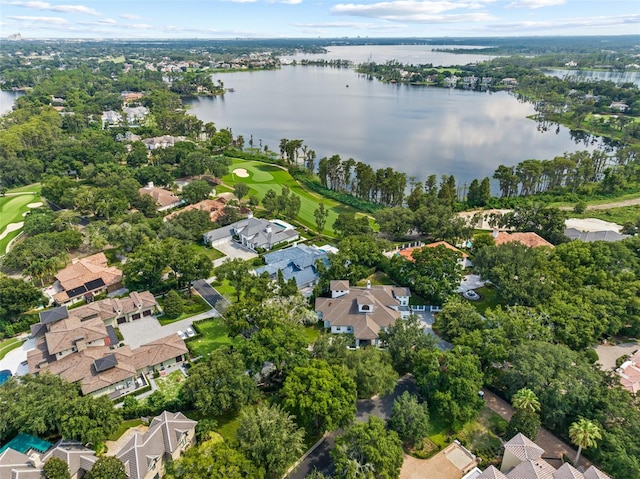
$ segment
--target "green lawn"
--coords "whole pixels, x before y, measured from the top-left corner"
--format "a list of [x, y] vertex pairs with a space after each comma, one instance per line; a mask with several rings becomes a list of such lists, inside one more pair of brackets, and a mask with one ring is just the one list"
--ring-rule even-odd
[[24, 341], [24, 339], [10, 338], [0, 343], [0, 360], [4, 358], [9, 352], [20, 347]]
[[[184, 303], [184, 312], [179, 316], [175, 318], [169, 318], [163, 315], [157, 318], [162, 326], [208, 311], [211, 309], [210, 305], [202, 298], [194, 293], [191, 297], [187, 296], [183, 297]], [[162, 308], [163, 302], [163, 298], [158, 298], [158, 302]]]
[[214, 248], [204, 246], [204, 245], [195, 244], [191, 246], [195, 253], [201, 253], [205, 255], [212, 261], [222, 258], [226, 255]]
[[40, 202], [40, 185], [32, 185], [24, 187], [6, 191], [8, 193], [23, 193], [17, 196], [6, 196], [0, 197], [0, 255], [4, 254], [9, 243], [13, 239], [20, 233], [21, 228], [9, 232], [6, 227], [12, 224], [24, 222], [24, 215], [29, 209], [28, 204]]
[[308, 344], [314, 343], [320, 336], [324, 330], [323, 325], [320, 321], [318, 324], [305, 326], [305, 331], [304, 329], [305, 334]]
[[190, 350], [193, 355], [206, 357], [213, 351], [224, 345], [229, 345], [234, 342], [228, 335], [222, 319], [217, 318], [197, 323], [197, 328], [200, 333], [200, 335], [187, 343]]
[[230, 284], [228, 280], [221, 281], [216, 281], [213, 285], [214, 288], [231, 303], [236, 302], [236, 292], [234, 288]]
[[599, 210], [588, 210], [581, 214], [577, 214], [572, 212], [568, 215], [571, 217], [584, 218], [596, 218], [604, 221], [617, 223], [618, 224], [623, 225], [628, 222], [636, 224], [640, 218], [640, 205], [631, 205], [633, 206], [628, 206]]
[[165, 376], [158, 377], [155, 381], [161, 393], [169, 400], [176, 398], [180, 389], [185, 378], [181, 370], [176, 370]]
[[500, 304], [497, 292], [494, 286], [488, 285], [475, 290], [482, 298], [478, 301], [470, 301], [479, 313], [483, 315], [485, 314], [486, 309], [490, 308], [493, 309]]
[[108, 437], [108, 440], [115, 441], [119, 439], [129, 428], [138, 426], [142, 424], [142, 419], [132, 419], [130, 420], [126, 420], [121, 423], [116, 431]]
[[[245, 182], [250, 188], [248, 196], [255, 195], [262, 199], [265, 193], [270, 189], [275, 190], [279, 195], [283, 185], [287, 185], [293, 193], [298, 195], [301, 200], [301, 208], [297, 220], [315, 232], [315, 223], [314, 212], [322, 201], [329, 212], [323, 235], [333, 236], [332, 224], [342, 212], [353, 212], [360, 214], [355, 209], [331, 199], [322, 196], [314, 192], [310, 192], [300, 186], [287, 171], [276, 166], [264, 163], [239, 159], [234, 159], [231, 168], [231, 173], [221, 179], [228, 185], [234, 185], [238, 182]], [[240, 178], [232, 172], [239, 168], [244, 168], [250, 176], [244, 178]]]

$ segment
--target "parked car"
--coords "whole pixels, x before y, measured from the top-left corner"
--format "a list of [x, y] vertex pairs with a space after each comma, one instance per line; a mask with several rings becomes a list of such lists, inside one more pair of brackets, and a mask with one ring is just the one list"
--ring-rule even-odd
[[187, 334], [186, 334], [182, 331], [177, 331], [178, 336], [182, 339], [184, 340], [185, 339], [188, 337]]
[[188, 337], [192, 337], [196, 335], [196, 333], [193, 328], [189, 327], [186, 330], [186, 334]]

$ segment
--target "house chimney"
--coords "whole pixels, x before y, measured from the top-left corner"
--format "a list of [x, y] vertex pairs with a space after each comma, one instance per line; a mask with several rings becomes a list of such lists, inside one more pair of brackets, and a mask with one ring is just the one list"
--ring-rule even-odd
[[154, 184], [151, 180], [150, 182], [148, 182], [147, 187], [148, 189], [152, 189], [154, 188]]
[[249, 219], [253, 218], [253, 214], [251, 210], [249, 210], [247, 217]]
[[270, 223], [269, 225], [267, 225], [265, 230], [267, 234], [271, 234], [272, 232], [272, 228]]
[[366, 287], [367, 289], [371, 289], [371, 281], [369, 280], [367, 280]]
[[494, 239], [498, 237], [499, 233], [498, 229], [493, 228], [492, 235]]

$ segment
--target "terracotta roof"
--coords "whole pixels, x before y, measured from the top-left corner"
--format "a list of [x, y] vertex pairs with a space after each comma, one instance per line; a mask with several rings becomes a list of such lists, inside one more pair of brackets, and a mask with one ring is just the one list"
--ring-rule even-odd
[[432, 243], [421, 246], [407, 248], [399, 251], [398, 252], [399, 255], [411, 261], [413, 260], [413, 255], [414, 251], [419, 250], [423, 248], [434, 248], [440, 246], [442, 246], [450, 250], [458, 253], [464, 258], [468, 258], [468, 254], [465, 253], [447, 242], [443, 241]]
[[524, 435], [519, 433], [515, 436], [504, 445], [505, 450], [509, 451], [521, 461], [534, 460], [538, 460], [545, 451]]
[[104, 322], [98, 318], [82, 322], [78, 317], [72, 316], [72, 317], [50, 324], [49, 329], [45, 336], [49, 353], [53, 355], [63, 351], [68, 350], [75, 346], [79, 341], [83, 341], [87, 343], [107, 338], [108, 336]]
[[[64, 291], [54, 295], [54, 300], [59, 303], [63, 303], [85, 292], [111, 286], [116, 285], [122, 280], [122, 271], [115, 267], [108, 266], [106, 257], [103, 252], [94, 255], [80, 259], [58, 272], [55, 276]], [[77, 294], [71, 294], [71, 290], [85, 288]]]
[[640, 350], [639, 350], [629, 358], [629, 360], [623, 363], [617, 371], [620, 377], [621, 385], [630, 392], [635, 394], [640, 392]]
[[520, 232], [510, 233], [502, 231], [493, 234], [494, 241], [496, 245], [499, 245], [512, 242], [518, 242], [530, 247], [539, 247], [544, 246], [552, 248], [555, 246], [534, 232]]
[[210, 212], [210, 221], [215, 222], [223, 215], [223, 211], [226, 205], [226, 200], [222, 197], [214, 200], [212, 199], [207, 199], [197, 203], [188, 205], [178, 211], [175, 211], [164, 217], [164, 220], [170, 220], [185, 212], [195, 210]]

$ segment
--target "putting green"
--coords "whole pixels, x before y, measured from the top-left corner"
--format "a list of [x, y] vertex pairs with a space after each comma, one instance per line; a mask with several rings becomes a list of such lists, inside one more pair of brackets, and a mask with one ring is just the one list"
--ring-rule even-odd
[[[30, 209], [29, 205], [40, 203], [40, 185], [31, 185], [31, 189], [29, 186], [7, 191], [8, 196], [0, 197], [0, 255], [4, 254], [8, 245], [20, 232], [25, 213]], [[14, 196], [10, 194], [15, 192], [20, 193]], [[20, 228], [15, 227], [20, 223]]]
[[280, 194], [283, 185], [288, 186], [293, 194], [299, 195], [301, 201], [301, 208], [297, 220], [312, 230], [316, 230], [314, 213], [320, 203], [323, 202], [329, 213], [323, 234], [327, 236], [334, 236], [332, 225], [340, 213], [351, 212], [361, 215], [357, 210], [334, 200], [302, 188], [287, 171], [274, 165], [249, 160], [233, 159], [231, 169], [244, 168], [250, 176], [246, 178], [239, 178], [231, 173], [221, 179], [226, 184], [232, 186], [239, 182], [247, 184], [250, 188], [249, 195], [257, 195], [261, 200], [270, 188]]

